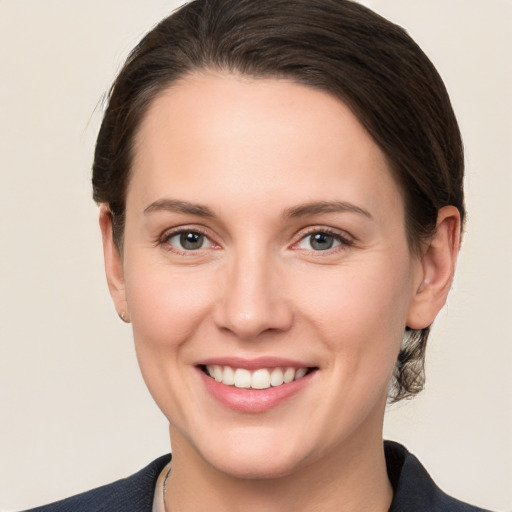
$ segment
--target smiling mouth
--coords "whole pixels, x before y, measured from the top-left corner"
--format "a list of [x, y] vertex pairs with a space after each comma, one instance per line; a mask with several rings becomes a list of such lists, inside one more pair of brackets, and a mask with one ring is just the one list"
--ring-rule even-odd
[[318, 368], [310, 367], [295, 368], [291, 367], [261, 368], [252, 371], [244, 368], [234, 368], [230, 366], [210, 365], [201, 365], [200, 368], [204, 373], [216, 381], [225, 385], [243, 389], [253, 389], [260, 390], [267, 389], [271, 387], [278, 387], [303, 378]]

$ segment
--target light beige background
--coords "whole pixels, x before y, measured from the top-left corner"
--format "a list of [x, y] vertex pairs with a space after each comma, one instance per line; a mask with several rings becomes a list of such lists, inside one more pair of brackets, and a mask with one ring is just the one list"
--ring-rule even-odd
[[[101, 115], [97, 105], [126, 55], [142, 34], [180, 2], [169, 0], [0, 0], [0, 508], [13, 510], [41, 504], [129, 475], [169, 448], [166, 423], [145, 389], [136, 364], [129, 326], [122, 324], [112, 308], [104, 280], [96, 208], [90, 197], [89, 175], [94, 141]], [[448, 305], [434, 331], [429, 349], [427, 390], [416, 401], [391, 408], [386, 424], [386, 437], [404, 442], [425, 464], [441, 487], [462, 499], [500, 511], [512, 511], [512, 342], [509, 323], [512, 316], [512, 234], [510, 210], [512, 187], [512, 65], [512, 4], [511, 0], [376, 0], [366, 3], [385, 16], [406, 27], [432, 59], [445, 79], [459, 118], [467, 150], [467, 190], [470, 215], [456, 282]]]

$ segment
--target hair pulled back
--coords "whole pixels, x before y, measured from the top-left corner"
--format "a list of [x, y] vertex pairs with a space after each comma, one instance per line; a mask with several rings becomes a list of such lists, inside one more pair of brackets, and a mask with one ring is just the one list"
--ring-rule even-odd
[[[405, 31], [363, 6], [348, 0], [195, 0], [177, 10], [148, 33], [131, 53], [112, 87], [97, 141], [93, 166], [93, 197], [97, 202], [108, 204], [113, 219], [113, 236], [118, 248], [122, 250], [126, 197], [136, 132], [151, 102], [174, 82], [195, 71], [208, 70], [231, 72], [258, 78], [284, 78], [323, 90], [338, 98], [349, 107], [384, 152], [404, 198], [408, 242], [412, 251], [421, 251], [422, 244], [434, 233], [439, 209], [449, 204], [457, 207], [463, 220], [465, 214], [463, 196], [463, 147], [457, 123], [444, 84], [431, 62]], [[424, 357], [429, 328], [416, 331], [407, 329], [394, 371], [389, 400], [394, 401], [413, 396], [424, 386]]]

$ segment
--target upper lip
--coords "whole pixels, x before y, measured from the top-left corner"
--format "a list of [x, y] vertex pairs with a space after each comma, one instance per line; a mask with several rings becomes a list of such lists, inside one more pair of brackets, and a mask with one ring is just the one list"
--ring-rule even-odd
[[249, 370], [254, 370], [262, 368], [310, 368], [315, 366], [310, 364], [291, 359], [272, 356], [261, 356], [263, 357], [252, 358], [250, 359], [238, 357], [217, 357], [209, 358], [199, 361], [195, 366], [206, 366], [210, 365], [227, 366], [234, 368], [241, 368]]

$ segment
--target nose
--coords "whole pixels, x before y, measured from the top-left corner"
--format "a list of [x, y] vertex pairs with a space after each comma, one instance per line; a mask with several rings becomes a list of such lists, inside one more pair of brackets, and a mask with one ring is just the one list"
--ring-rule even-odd
[[293, 313], [291, 305], [285, 296], [282, 276], [272, 259], [264, 254], [253, 254], [236, 257], [223, 274], [224, 281], [221, 286], [222, 295], [217, 302], [214, 318], [218, 328], [229, 331], [241, 339], [253, 340], [264, 333], [287, 331], [291, 326], [293, 321]]

